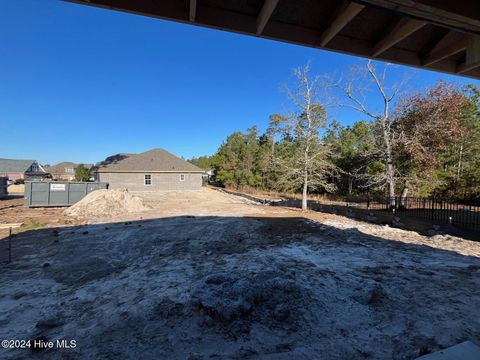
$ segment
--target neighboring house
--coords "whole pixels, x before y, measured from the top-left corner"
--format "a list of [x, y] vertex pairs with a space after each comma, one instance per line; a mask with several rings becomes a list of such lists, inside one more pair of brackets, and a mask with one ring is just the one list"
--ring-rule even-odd
[[209, 183], [214, 180], [214, 168], [212, 167], [205, 171], [203, 175], [203, 179], [204, 183]]
[[[50, 174], [52, 175], [53, 179], [60, 180], [65, 180], [70, 181], [75, 180], [75, 169], [81, 164], [77, 164], [70, 162], [62, 162], [52, 166], [47, 169]], [[83, 164], [86, 168], [91, 169], [93, 165], [91, 164]]]
[[210, 180], [214, 177], [215, 169], [212, 167], [208, 169], [205, 172], [205, 173], [208, 177], [209, 181]]
[[154, 149], [140, 154], [120, 154], [107, 158], [111, 161], [105, 161], [96, 165], [96, 177], [97, 181], [109, 183], [109, 188], [115, 189], [120, 188], [124, 188], [134, 191], [155, 191], [178, 190], [199, 190], [202, 186], [202, 176], [204, 171], [196, 166], [162, 149]]
[[13, 181], [21, 179], [28, 180], [43, 180], [49, 177], [48, 173], [37, 161], [33, 160], [24, 160], [4, 159], [0, 159], [0, 176], [8, 177], [9, 180]]

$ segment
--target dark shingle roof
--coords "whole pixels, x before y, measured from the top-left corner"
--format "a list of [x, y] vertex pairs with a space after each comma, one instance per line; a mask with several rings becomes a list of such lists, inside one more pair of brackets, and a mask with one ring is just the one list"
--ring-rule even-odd
[[99, 165], [98, 170], [100, 172], [123, 172], [121, 171], [130, 172], [199, 172], [203, 172], [203, 170], [196, 166], [162, 149], [158, 148], [139, 154], [132, 154], [119, 161], [108, 164]]
[[22, 173], [26, 172], [31, 165], [36, 161], [32, 160], [24, 160], [4, 159], [0, 159], [0, 173]]

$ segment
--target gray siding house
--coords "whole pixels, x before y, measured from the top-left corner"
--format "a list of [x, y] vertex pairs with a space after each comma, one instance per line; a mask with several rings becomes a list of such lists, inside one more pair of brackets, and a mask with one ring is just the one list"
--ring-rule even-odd
[[109, 188], [114, 189], [125, 188], [131, 191], [159, 191], [182, 190], [200, 190], [202, 186], [202, 176], [204, 171], [196, 166], [162, 149], [153, 149], [140, 154], [129, 154], [115, 159], [115, 161], [105, 161], [99, 164], [95, 169], [97, 181], [109, 183]]

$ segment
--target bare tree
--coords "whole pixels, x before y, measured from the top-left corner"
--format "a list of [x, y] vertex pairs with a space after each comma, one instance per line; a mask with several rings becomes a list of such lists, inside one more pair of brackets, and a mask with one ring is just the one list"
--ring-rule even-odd
[[287, 88], [287, 94], [295, 109], [289, 116], [276, 116], [272, 118], [271, 128], [282, 134], [287, 140], [283, 142], [283, 146], [289, 147], [291, 151], [286, 151], [287, 156], [282, 156], [281, 149], [276, 149], [275, 160], [279, 174], [278, 183], [294, 188], [298, 186], [302, 187], [302, 210], [307, 210], [308, 206], [307, 201], [309, 189], [323, 188], [330, 192], [335, 186], [328, 181], [329, 175], [333, 172], [334, 166], [330, 160], [328, 147], [319, 139], [319, 131], [326, 126], [326, 114], [325, 107], [321, 105], [319, 97], [319, 77], [309, 77], [309, 65], [294, 70], [296, 84], [295, 88]]
[[[334, 83], [335, 86], [340, 89], [348, 101], [341, 105], [355, 110], [367, 116], [373, 120], [373, 124], [378, 134], [377, 155], [385, 165], [385, 170], [380, 176], [370, 176], [370, 185], [386, 185], [389, 197], [394, 201], [395, 191], [396, 171], [394, 167], [394, 151], [396, 143], [399, 141], [399, 137], [394, 128], [393, 106], [402, 84], [398, 83], [391, 87], [386, 86], [387, 65], [384, 66], [383, 71], [378, 71], [373, 64], [372, 61], [368, 61], [364, 68], [358, 68], [354, 69], [347, 80]], [[367, 105], [367, 97], [372, 88], [375, 93], [381, 100], [379, 108]]]

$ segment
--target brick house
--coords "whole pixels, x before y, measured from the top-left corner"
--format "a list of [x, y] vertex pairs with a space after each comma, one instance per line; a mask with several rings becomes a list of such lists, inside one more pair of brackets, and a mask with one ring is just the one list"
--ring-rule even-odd
[[26, 160], [4, 159], [0, 159], [0, 176], [5, 177], [12, 181], [21, 179], [28, 180], [42, 180], [50, 176], [48, 173], [37, 161], [33, 160]]
[[[61, 163], [48, 167], [46, 170], [52, 175], [53, 179], [60, 180], [65, 180], [70, 181], [75, 180], [75, 169], [80, 165], [72, 162], [61, 162]], [[91, 169], [93, 165], [91, 164], [83, 164], [86, 168]]]
[[101, 163], [95, 168], [96, 178], [97, 181], [109, 183], [109, 188], [113, 189], [124, 188], [133, 191], [158, 191], [181, 190], [199, 190], [202, 186], [202, 176], [204, 171], [196, 166], [162, 149], [153, 149], [140, 154], [122, 154], [111, 156]]

